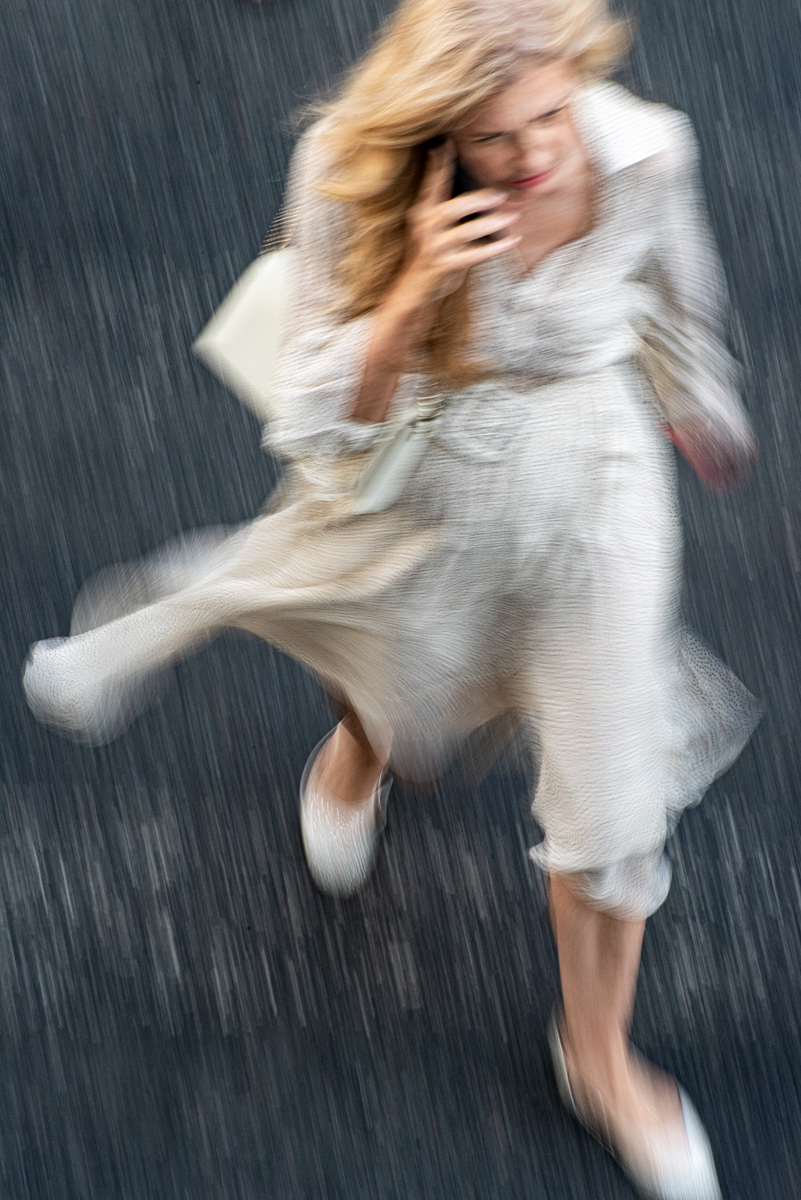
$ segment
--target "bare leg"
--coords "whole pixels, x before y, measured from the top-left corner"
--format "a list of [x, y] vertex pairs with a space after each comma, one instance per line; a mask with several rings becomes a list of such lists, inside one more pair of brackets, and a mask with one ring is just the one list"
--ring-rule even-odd
[[677, 1117], [681, 1108], [675, 1084], [668, 1077], [638, 1060], [629, 1050], [629, 1037], [645, 921], [623, 921], [589, 907], [574, 894], [563, 876], [552, 875], [550, 889], [552, 919], [556, 935], [565, 1015], [562, 1036], [569, 1072], [578, 1104], [589, 1117], [607, 1122], [612, 1133], [639, 1125], [655, 1126]]
[[319, 782], [331, 799], [346, 805], [360, 802], [371, 796], [377, 788], [387, 761], [377, 756], [368, 740], [358, 716], [353, 711], [349, 711], [322, 752], [319, 768]]

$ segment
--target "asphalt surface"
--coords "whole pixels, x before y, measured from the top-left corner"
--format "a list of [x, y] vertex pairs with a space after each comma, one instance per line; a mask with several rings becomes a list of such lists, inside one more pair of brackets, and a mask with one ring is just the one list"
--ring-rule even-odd
[[[0, 47], [3, 325], [2, 330], [2, 789], [0, 793], [0, 1194], [19, 1200], [254, 1200], [258, 1197], [394, 1200], [617, 1200], [634, 1194], [614, 1166], [560, 1111], [545, 1058], [544, 1027], [557, 982], [540, 883], [523, 853], [533, 838], [520, 766], [505, 762], [478, 788], [452, 776], [429, 795], [397, 793], [377, 875], [359, 899], [338, 905], [315, 893], [303, 867], [296, 817], [296, 783], [308, 750], [330, 723], [318, 686], [293, 664], [257, 642], [228, 637], [177, 670], [154, 707], [113, 747], [87, 751], [38, 728], [21, 701], [19, 668], [31, 640], [65, 632], [76, 587], [99, 567], [143, 553], [185, 528], [245, 520], [257, 512], [274, 478], [252, 418], [191, 358], [190, 341], [257, 248], [276, 211], [298, 111], [354, 59], [385, 9], [384, 0], [108, 0], [5, 0]], [[801, 16], [788, 0], [640, 0], [638, 41], [627, 80], [693, 115], [703, 146], [710, 205], [733, 291], [734, 338], [763, 452], [757, 478], [742, 495], [717, 502], [681, 472], [687, 528], [687, 615], [766, 705], [766, 718], [740, 762], [684, 822], [673, 844], [675, 889], [648, 932], [635, 1032], [640, 1047], [682, 1078], [707, 1119], [728, 1200], [781, 1200], [801, 1195], [799, 1136], [801, 941], [798, 604], [801, 569], [799, 258]]]

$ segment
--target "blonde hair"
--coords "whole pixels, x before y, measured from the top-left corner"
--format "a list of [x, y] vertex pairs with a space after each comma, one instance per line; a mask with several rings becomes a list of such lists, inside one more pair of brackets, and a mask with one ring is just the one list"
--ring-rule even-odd
[[[338, 99], [320, 111], [326, 119], [321, 130], [330, 176], [318, 186], [326, 195], [348, 206], [347, 238], [337, 269], [344, 294], [339, 315], [350, 320], [376, 307], [402, 266], [406, 241], [406, 215], [417, 193], [427, 161], [426, 141], [450, 132], [478, 107], [508, 87], [529, 64], [571, 59], [585, 80], [603, 78], [617, 62], [628, 45], [628, 23], [609, 15], [606, 0], [404, 0], [366, 58], [357, 66]], [[480, 365], [469, 357], [470, 328], [468, 286], [463, 286], [442, 304], [426, 349], [427, 369], [445, 383], [461, 387], [480, 375]]]

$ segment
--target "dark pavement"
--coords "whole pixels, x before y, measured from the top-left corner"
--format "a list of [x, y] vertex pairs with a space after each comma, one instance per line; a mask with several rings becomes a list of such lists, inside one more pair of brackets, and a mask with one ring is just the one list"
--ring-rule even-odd
[[[21, 701], [19, 669], [30, 641], [66, 632], [75, 589], [99, 567], [143, 553], [187, 527], [244, 521], [258, 511], [273, 477], [253, 419], [193, 360], [189, 344], [266, 233], [277, 207], [297, 110], [355, 57], [386, 7], [383, 0], [5, 0], [0, 37], [2, 244], [2, 652], [0, 836], [0, 1194], [16, 1200], [313, 1200], [615, 1200], [634, 1195], [614, 1165], [561, 1114], [545, 1059], [544, 1027], [557, 982], [540, 881], [523, 853], [533, 838], [521, 769], [508, 762], [478, 789], [453, 776], [431, 795], [395, 793], [378, 872], [361, 897], [339, 905], [316, 894], [304, 871], [296, 819], [296, 784], [306, 755], [330, 721], [317, 686], [296, 666], [256, 641], [227, 637], [175, 672], [154, 708], [115, 746], [87, 751], [38, 728]], [[800, 362], [801, 13], [789, 0], [640, 0], [638, 45], [627, 75], [642, 93], [688, 110], [702, 139], [711, 206], [735, 300], [734, 335], [763, 452], [757, 478], [743, 494], [718, 502], [681, 472], [687, 524], [688, 617], [766, 704], [766, 718], [739, 764], [684, 821], [673, 847], [676, 881], [669, 902], [649, 926], [635, 1032], [640, 1047], [682, 1078], [709, 1124], [727, 1200], [801, 1198], [799, 1146], [801, 934], [798, 604], [801, 579]]]

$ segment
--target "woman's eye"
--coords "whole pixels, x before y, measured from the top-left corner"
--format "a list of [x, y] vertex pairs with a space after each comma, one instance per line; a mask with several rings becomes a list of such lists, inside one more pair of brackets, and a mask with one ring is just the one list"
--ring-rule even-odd
[[503, 135], [499, 133], [493, 133], [476, 139], [479, 144], [484, 144], [495, 141], [499, 140]]

